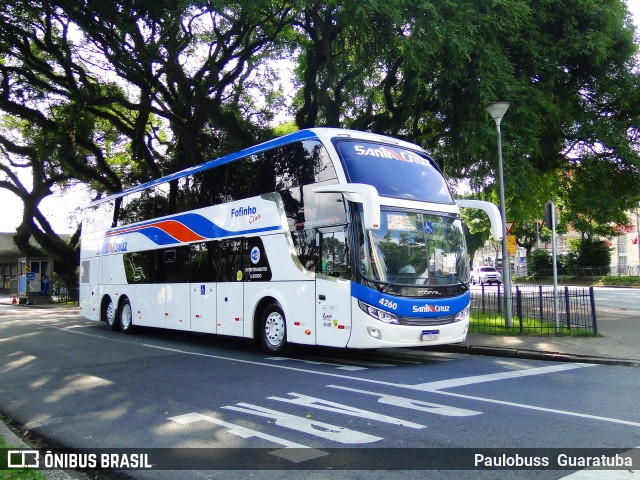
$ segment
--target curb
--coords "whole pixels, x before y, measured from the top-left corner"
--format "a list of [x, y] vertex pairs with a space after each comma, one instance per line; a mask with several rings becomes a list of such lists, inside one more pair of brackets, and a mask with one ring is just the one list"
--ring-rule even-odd
[[640, 367], [640, 360], [623, 359], [572, 354], [559, 352], [546, 352], [535, 350], [518, 349], [487, 346], [482, 346], [458, 344], [431, 347], [429, 350], [451, 353], [459, 353], [464, 354], [515, 358], [576, 363], [585, 363], [617, 366]]

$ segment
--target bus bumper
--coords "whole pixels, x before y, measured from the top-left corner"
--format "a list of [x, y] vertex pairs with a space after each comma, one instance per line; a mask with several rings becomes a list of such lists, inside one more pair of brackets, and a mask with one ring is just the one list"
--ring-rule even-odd
[[440, 325], [416, 326], [389, 324], [379, 321], [367, 315], [356, 306], [352, 309], [353, 319], [352, 329], [349, 341], [347, 345], [348, 348], [388, 348], [428, 346], [458, 343], [465, 341], [469, 328], [469, 316], [457, 322]]

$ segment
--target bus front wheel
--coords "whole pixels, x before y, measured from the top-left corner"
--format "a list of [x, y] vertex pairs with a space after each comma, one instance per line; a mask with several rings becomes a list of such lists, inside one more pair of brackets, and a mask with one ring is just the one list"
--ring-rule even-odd
[[286, 321], [285, 316], [279, 304], [274, 303], [268, 306], [264, 311], [262, 315], [260, 334], [260, 340], [263, 348], [268, 354], [280, 355], [284, 353], [288, 345], [287, 340]]

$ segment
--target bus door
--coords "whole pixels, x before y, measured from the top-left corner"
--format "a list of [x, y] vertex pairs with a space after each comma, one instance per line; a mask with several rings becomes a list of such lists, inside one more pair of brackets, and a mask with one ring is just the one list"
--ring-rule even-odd
[[341, 347], [345, 347], [350, 337], [352, 325], [351, 320], [351, 295], [350, 266], [346, 232], [343, 226], [338, 229], [320, 229], [317, 238], [320, 248], [320, 261], [316, 271], [316, 340], [318, 345]]
[[217, 242], [217, 249], [216, 268], [219, 281], [216, 286], [216, 330], [219, 335], [243, 336], [244, 328], [243, 312], [244, 308], [243, 265], [243, 239], [231, 239]]
[[216, 284], [207, 282], [205, 283], [191, 283], [191, 330], [195, 332], [208, 333], [216, 333]]
[[184, 246], [182, 247], [170, 248], [163, 251], [164, 274], [166, 283], [165, 288], [165, 307], [164, 311], [165, 319], [165, 328], [180, 330], [191, 330], [190, 294], [189, 275], [189, 266], [190, 246]]
[[81, 261], [80, 278], [80, 297], [81, 313], [85, 318], [97, 320], [100, 314], [100, 295], [99, 286], [101, 262], [101, 257], [92, 257]]
[[190, 250], [190, 288], [191, 320], [191, 330], [195, 332], [210, 333], [216, 333], [216, 279], [217, 281], [215, 260], [217, 256], [216, 246], [219, 242], [210, 241], [191, 245]]

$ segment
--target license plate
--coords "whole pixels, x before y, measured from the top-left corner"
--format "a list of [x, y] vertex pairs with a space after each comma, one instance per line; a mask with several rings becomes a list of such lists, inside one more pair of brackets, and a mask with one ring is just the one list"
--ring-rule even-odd
[[437, 340], [439, 337], [439, 330], [424, 330], [426, 331], [422, 331], [422, 335], [421, 337], [422, 341], [430, 341]]

